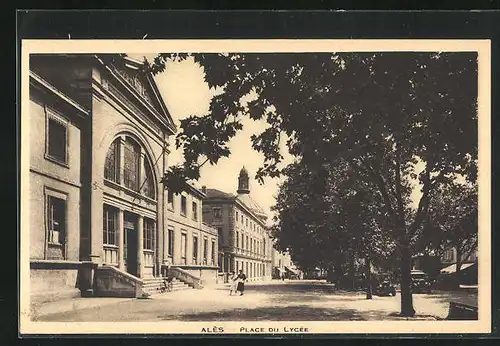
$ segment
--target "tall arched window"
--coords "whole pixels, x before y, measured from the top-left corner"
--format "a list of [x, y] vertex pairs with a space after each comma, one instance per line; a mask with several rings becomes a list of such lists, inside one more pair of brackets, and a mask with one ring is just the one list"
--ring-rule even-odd
[[127, 138], [124, 144], [124, 151], [123, 180], [125, 187], [126, 187], [134, 191], [139, 191], [139, 179], [140, 147], [137, 143], [130, 138]]
[[143, 173], [144, 171], [143, 182], [140, 184], [142, 185], [142, 189], [141, 193], [146, 196], [152, 199], [155, 199], [155, 192], [153, 175], [151, 166], [148, 161], [147, 158], [144, 158], [143, 163]]
[[119, 153], [119, 138], [113, 142], [108, 150], [106, 157], [105, 163], [104, 174], [105, 179], [118, 183], [119, 183], [120, 162], [119, 161], [120, 154]]
[[121, 185], [129, 189], [140, 193], [148, 198], [155, 199], [155, 186], [152, 167], [149, 158], [145, 155], [145, 151], [135, 140], [130, 137], [123, 137], [115, 139], [108, 150], [105, 161], [104, 172], [104, 179]]

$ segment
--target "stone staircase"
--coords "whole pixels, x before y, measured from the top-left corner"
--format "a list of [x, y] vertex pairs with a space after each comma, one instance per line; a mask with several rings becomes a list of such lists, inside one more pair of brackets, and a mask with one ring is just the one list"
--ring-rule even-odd
[[[164, 278], [160, 277], [155, 277], [151, 278], [146, 278], [142, 279], [143, 282], [142, 287], [143, 291], [149, 294], [155, 294], [162, 293], [161, 290], [164, 284], [163, 283]], [[173, 277], [172, 284], [172, 291], [184, 290], [189, 289], [193, 289], [189, 285]], [[169, 293], [165, 291], [164, 293]]]

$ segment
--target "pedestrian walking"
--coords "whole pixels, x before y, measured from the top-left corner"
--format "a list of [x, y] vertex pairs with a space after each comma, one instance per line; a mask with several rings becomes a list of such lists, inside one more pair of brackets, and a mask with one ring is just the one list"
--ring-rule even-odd
[[246, 280], [247, 279], [245, 273], [244, 275], [243, 270], [240, 270], [238, 275], [237, 278], [237, 292], [240, 292], [240, 296], [244, 294], [244, 284]]
[[230, 295], [237, 292], [238, 277], [235, 272], [233, 272], [231, 273], [230, 284]]

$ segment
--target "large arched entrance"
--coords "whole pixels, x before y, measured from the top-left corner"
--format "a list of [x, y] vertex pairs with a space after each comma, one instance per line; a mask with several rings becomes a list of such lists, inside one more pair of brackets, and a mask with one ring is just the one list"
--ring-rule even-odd
[[156, 180], [151, 159], [145, 148], [136, 137], [131, 134], [126, 133], [118, 136], [114, 139], [107, 152], [104, 166], [103, 211], [103, 264], [115, 266], [137, 277], [149, 277], [154, 276], [155, 253], [156, 246], [157, 200], [158, 193]]

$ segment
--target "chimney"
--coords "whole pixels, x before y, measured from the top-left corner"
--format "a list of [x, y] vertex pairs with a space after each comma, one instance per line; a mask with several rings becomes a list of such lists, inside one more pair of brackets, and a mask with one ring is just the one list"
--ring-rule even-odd
[[202, 191], [205, 195], [206, 193], [206, 187], [204, 184], [202, 187]]

